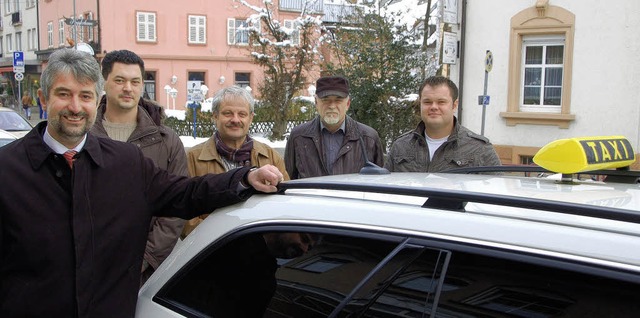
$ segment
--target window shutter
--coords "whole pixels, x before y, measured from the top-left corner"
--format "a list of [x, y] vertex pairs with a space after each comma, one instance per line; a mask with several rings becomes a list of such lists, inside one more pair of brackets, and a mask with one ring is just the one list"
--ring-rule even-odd
[[235, 19], [231, 18], [228, 18], [227, 22], [227, 33], [228, 31], [227, 39], [228, 44], [231, 45], [235, 44]]
[[198, 42], [201, 43], [206, 43], [206, 17], [203, 16], [198, 19], [199, 24], [198, 33]]
[[194, 16], [189, 16], [189, 43], [196, 43], [197, 41], [196, 35], [197, 33], [197, 21], [196, 23], [197, 18]]
[[145, 15], [142, 13], [138, 13], [138, 34], [137, 36], [138, 40], [145, 40], [146, 30], [146, 26], [145, 21], [146, 23]]
[[157, 40], [156, 39], [155, 32], [155, 15], [153, 14], [148, 14], [148, 40], [153, 41]]

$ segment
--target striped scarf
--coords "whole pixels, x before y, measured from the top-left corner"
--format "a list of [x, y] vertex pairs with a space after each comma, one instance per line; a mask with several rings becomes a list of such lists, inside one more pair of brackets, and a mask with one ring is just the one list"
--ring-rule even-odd
[[253, 140], [247, 134], [245, 141], [239, 149], [233, 149], [227, 146], [221, 139], [218, 132], [215, 133], [216, 148], [219, 154], [225, 159], [230, 162], [237, 163], [237, 166], [251, 166], [251, 151], [253, 147]]

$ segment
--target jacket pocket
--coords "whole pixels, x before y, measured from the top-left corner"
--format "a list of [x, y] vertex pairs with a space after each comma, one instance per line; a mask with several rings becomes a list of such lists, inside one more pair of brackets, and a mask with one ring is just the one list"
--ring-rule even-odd
[[472, 159], [466, 158], [454, 158], [450, 160], [451, 165], [457, 167], [463, 167], [472, 166], [474, 161]]

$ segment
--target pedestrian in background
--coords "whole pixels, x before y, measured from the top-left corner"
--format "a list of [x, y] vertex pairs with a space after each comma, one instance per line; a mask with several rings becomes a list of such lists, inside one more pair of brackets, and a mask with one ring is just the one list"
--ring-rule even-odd
[[37, 97], [36, 99], [36, 103], [39, 109], [39, 117], [42, 121], [42, 119], [46, 120], [47, 118], [47, 112], [44, 110], [43, 109], [39, 99]]
[[29, 120], [31, 119], [31, 108], [33, 101], [32, 97], [26, 92], [25, 92], [22, 97], [21, 102], [23, 109], [25, 113], [26, 118]]
[[49, 120], [41, 122], [24, 137], [0, 149], [0, 185], [12, 184], [0, 191], [0, 317], [134, 317], [144, 250], [152, 216], [177, 216], [187, 219], [245, 200], [255, 191], [274, 192], [283, 175], [273, 166], [265, 166], [255, 170], [245, 167], [225, 173], [193, 178], [173, 175], [159, 168], [135, 145], [95, 136], [89, 132], [95, 120], [99, 94], [104, 90], [100, 67], [92, 55], [72, 49], [58, 49], [50, 55], [47, 66], [42, 72], [38, 94], [44, 109], [49, 112]]
[[437, 172], [460, 167], [485, 166], [502, 165], [493, 146], [486, 137], [476, 134], [459, 124], [455, 115], [458, 105], [458, 88], [450, 79], [440, 76], [434, 76], [426, 79], [418, 90], [421, 120], [416, 129], [404, 134], [393, 142], [385, 166], [389, 171], [404, 172]]
[[[96, 120], [91, 132], [96, 136], [134, 144], [140, 148], [146, 157], [151, 158], [158, 167], [176, 175], [187, 175], [186, 154], [182, 143], [179, 137], [174, 131], [162, 124], [164, 117], [164, 112], [162, 107], [149, 100], [141, 98], [144, 87], [144, 76], [145, 72], [144, 61], [136, 53], [126, 50], [115, 50], [107, 53], [102, 60], [102, 74], [105, 81], [104, 92], [97, 111]], [[174, 247], [182, 231], [185, 221], [179, 218], [159, 217], [153, 217], [149, 227], [147, 242], [141, 272], [141, 286], [170, 254]]]
[[315, 102], [318, 115], [310, 121], [294, 127], [289, 136], [285, 151], [285, 163], [288, 174], [293, 179], [352, 173], [356, 173], [370, 161], [381, 167], [384, 163], [383, 150], [378, 133], [372, 128], [351, 118], [347, 114], [350, 104], [349, 83], [346, 78], [337, 76], [321, 77], [317, 80]]
[[[270, 164], [276, 166], [284, 176], [284, 180], [289, 180], [282, 157], [279, 153], [267, 145], [251, 138], [249, 131], [254, 115], [255, 102], [252, 96], [246, 89], [236, 86], [231, 86], [218, 91], [212, 98], [212, 108], [213, 118], [216, 130], [208, 140], [189, 149], [187, 153], [188, 170], [190, 176], [199, 176], [212, 173], [216, 174], [245, 166], [254, 166], [259, 167]], [[210, 214], [204, 214], [188, 221], [183, 231], [183, 238], [187, 235]]]

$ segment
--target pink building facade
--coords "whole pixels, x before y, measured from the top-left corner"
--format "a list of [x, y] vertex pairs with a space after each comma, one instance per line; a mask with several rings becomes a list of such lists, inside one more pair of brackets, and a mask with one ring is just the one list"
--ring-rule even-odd
[[[146, 68], [145, 89], [146, 97], [156, 100], [168, 109], [184, 109], [187, 102], [194, 97], [194, 87], [203, 84], [209, 88], [208, 97], [221, 88], [233, 85], [248, 86], [255, 94], [263, 76], [262, 69], [251, 62], [247, 33], [241, 29], [247, 18], [255, 12], [236, 0], [217, 0], [161, 1], [87, 0], [63, 1], [43, 0], [39, 6], [40, 50], [36, 52], [40, 61], [45, 65], [49, 55], [55, 50], [75, 44], [81, 49], [92, 50], [98, 61], [109, 51], [123, 49], [132, 50], [144, 59]], [[278, 21], [292, 20], [301, 13], [295, 11], [295, 6], [304, 2], [287, 0], [288, 10], [278, 10], [277, 17]], [[254, 5], [262, 7], [262, 0], [247, 0]], [[77, 18], [75, 27], [71, 24], [73, 16]], [[274, 7], [279, 7], [279, 1], [274, 1]]]

